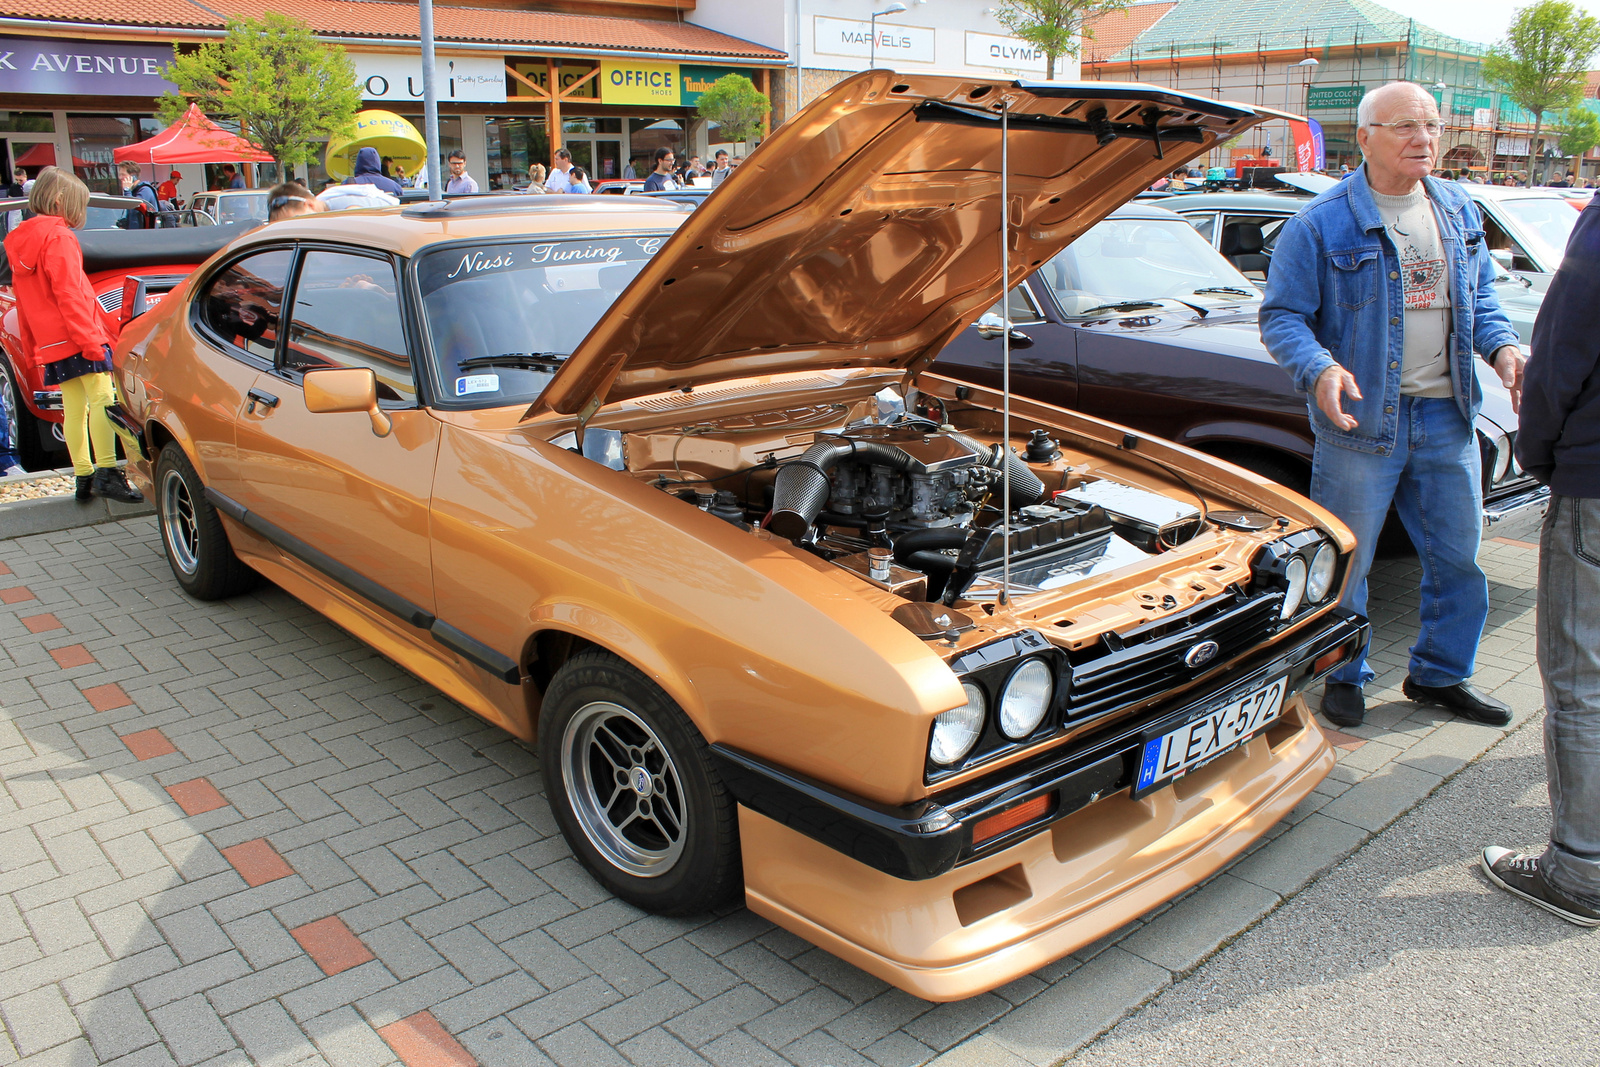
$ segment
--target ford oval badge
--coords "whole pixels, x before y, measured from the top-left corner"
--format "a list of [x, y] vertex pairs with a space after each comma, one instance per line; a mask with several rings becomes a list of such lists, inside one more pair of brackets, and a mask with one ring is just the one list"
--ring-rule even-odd
[[1218, 655], [1220, 647], [1216, 641], [1207, 640], [1194, 645], [1187, 650], [1184, 659], [1186, 666], [1193, 668], [1198, 668], [1208, 663]]

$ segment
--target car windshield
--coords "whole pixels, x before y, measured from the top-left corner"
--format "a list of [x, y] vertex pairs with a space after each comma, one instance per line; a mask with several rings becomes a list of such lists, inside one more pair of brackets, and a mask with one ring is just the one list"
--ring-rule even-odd
[[218, 221], [225, 223], [229, 222], [253, 220], [265, 221], [268, 215], [267, 202], [267, 193], [264, 191], [220, 196], [217, 202], [217, 211]]
[[1108, 219], [1099, 223], [1040, 269], [1042, 278], [1055, 290], [1067, 314], [1082, 314], [1103, 306], [1171, 298], [1202, 303], [1259, 299], [1260, 291], [1188, 223], [1177, 217], [1166, 219]]
[[1568, 239], [1579, 215], [1564, 198], [1553, 196], [1546, 198], [1509, 198], [1500, 202], [1498, 206], [1511, 223], [1515, 236], [1530, 254], [1554, 271], [1560, 265]]
[[416, 269], [437, 395], [445, 407], [487, 407], [530, 402], [538, 397], [563, 362], [664, 242], [666, 235], [631, 235], [600, 238], [573, 238], [534, 242], [509, 240], [439, 249], [420, 256]]

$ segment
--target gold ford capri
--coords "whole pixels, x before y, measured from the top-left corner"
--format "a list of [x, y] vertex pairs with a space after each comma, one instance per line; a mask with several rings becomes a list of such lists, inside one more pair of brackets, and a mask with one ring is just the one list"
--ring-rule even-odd
[[1158, 175], [1260, 121], [1260, 112], [1141, 85], [985, 81], [873, 71], [844, 81], [783, 126], [695, 212], [645, 198], [500, 197], [307, 217], [264, 227], [233, 243], [121, 336], [119, 378], [151, 460], [136, 464], [177, 582], [195, 598], [227, 597], [265, 576], [481, 717], [538, 746], [550, 805], [573, 852], [617, 897], [661, 914], [699, 911], [732, 899], [918, 997], [957, 1000], [996, 987], [1096, 939], [1207, 877], [1282, 818], [1334, 764], [1303, 694], [1366, 640], [1366, 622], [1336, 608], [1352, 536], [1317, 506], [1247, 471], [1099, 420], [926, 373], [945, 344], [1050, 257]]

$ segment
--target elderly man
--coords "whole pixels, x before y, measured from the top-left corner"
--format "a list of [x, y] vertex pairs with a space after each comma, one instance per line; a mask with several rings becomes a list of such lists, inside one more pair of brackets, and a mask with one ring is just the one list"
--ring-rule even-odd
[[[1481, 537], [1480, 458], [1472, 427], [1482, 399], [1473, 364], [1474, 350], [1488, 358], [1519, 405], [1523, 358], [1492, 286], [1494, 271], [1477, 208], [1456, 184], [1432, 179], [1441, 129], [1435, 100], [1418, 85], [1397, 81], [1366, 95], [1358, 107], [1357, 138], [1365, 164], [1286, 223], [1277, 241], [1259, 323], [1264, 343], [1306, 396], [1316, 439], [1310, 495], [1350, 527], [1359, 539], [1342, 603], [1365, 615], [1368, 577], [1375, 543], [1392, 503], [1417, 549], [1422, 567], [1420, 636], [1412, 648], [1403, 694], [1417, 703], [1438, 705], [1473, 721], [1502, 726], [1510, 721], [1510, 708], [1469, 684], [1488, 608], [1487, 579], [1475, 560]], [[1338, 727], [1364, 722], [1363, 686], [1374, 677], [1363, 651], [1331, 676], [1323, 695], [1323, 713]]]

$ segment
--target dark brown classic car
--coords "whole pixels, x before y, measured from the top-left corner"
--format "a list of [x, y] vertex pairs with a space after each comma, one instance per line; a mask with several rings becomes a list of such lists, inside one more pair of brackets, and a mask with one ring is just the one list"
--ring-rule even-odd
[[[1314, 440], [1304, 400], [1262, 344], [1257, 322], [1261, 291], [1181, 217], [1159, 207], [1140, 204], [1122, 207], [1048, 262], [1010, 296], [1012, 331], [1012, 388], [1017, 394], [1081, 411], [1169, 439], [1239, 465], [1303, 493], [1308, 492]], [[1549, 492], [1517, 467], [1512, 451], [1517, 422], [1506, 391], [1491, 368], [1481, 360], [1476, 363], [1485, 399], [1476, 427], [1483, 461], [1486, 524], [1513, 523], [1521, 530], [1542, 514]], [[933, 370], [989, 388], [1000, 385], [1002, 350], [999, 305], [944, 348]], [[1402, 548], [1404, 535], [1393, 522], [1385, 539]]]

